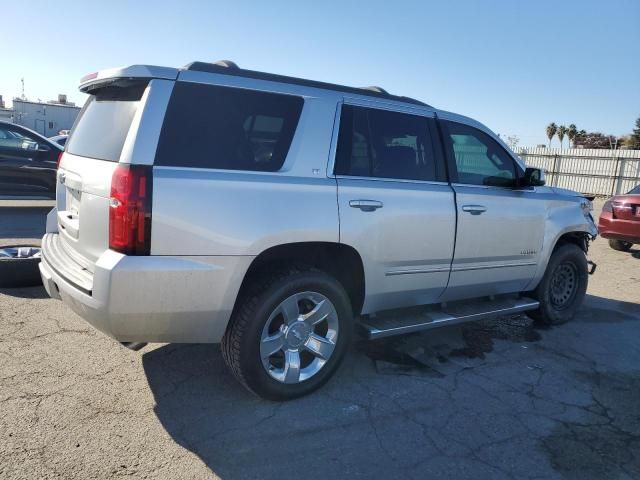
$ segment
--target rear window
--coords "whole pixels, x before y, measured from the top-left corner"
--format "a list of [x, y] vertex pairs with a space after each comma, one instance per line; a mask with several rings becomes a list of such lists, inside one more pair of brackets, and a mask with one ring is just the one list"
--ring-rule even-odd
[[87, 101], [76, 121], [66, 145], [66, 151], [72, 154], [97, 159], [118, 162], [126, 137], [139, 104], [140, 99], [146, 87], [146, 83], [123, 81], [102, 88], [94, 92]]
[[302, 97], [233, 88], [182, 82], [176, 82], [165, 118], [156, 154], [155, 165], [201, 168], [258, 171], [277, 171], [282, 167], [293, 138], [303, 105]]

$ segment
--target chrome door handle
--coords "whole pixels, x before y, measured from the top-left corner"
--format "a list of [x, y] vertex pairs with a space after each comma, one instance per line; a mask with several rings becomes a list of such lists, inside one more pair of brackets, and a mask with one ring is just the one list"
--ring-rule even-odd
[[462, 208], [463, 211], [469, 213], [473, 215], [479, 215], [486, 211], [488, 209], [484, 206], [480, 205], [463, 205]]
[[383, 203], [379, 201], [373, 200], [349, 200], [349, 206], [353, 208], [358, 208], [363, 211], [368, 212], [375, 211], [375, 210], [383, 207]]

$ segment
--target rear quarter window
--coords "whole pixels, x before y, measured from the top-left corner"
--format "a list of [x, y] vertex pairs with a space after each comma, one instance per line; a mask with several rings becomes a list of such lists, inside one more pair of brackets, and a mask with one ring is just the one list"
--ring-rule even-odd
[[200, 168], [257, 171], [278, 171], [284, 163], [295, 132], [303, 105], [303, 98], [295, 96], [233, 88], [182, 82], [176, 82], [163, 124], [154, 165]]
[[75, 123], [66, 145], [66, 152], [76, 155], [115, 162], [119, 161], [120, 155], [134, 116], [147, 83], [123, 81], [112, 84], [95, 91], [86, 102]]

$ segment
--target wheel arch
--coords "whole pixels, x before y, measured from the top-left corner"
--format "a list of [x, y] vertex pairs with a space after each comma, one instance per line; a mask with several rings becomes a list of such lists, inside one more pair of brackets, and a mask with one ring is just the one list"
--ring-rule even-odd
[[539, 283], [542, 279], [552, 255], [559, 247], [568, 243], [577, 245], [587, 255], [590, 243], [595, 238], [594, 233], [585, 228], [568, 227], [555, 234], [551, 241], [545, 242], [546, 246], [543, 248], [542, 257], [539, 262], [536, 274], [523, 291], [530, 291], [536, 288]]
[[570, 243], [574, 244], [581, 248], [587, 255], [591, 238], [591, 234], [585, 231], [568, 231], [558, 236], [551, 251], [551, 255], [560, 247], [565, 244]]
[[277, 245], [266, 249], [254, 258], [243, 278], [237, 298], [240, 298], [243, 293], [249, 287], [253, 280], [273, 269], [281, 269], [293, 265], [302, 265], [314, 268], [333, 276], [344, 288], [349, 296], [354, 316], [360, 314], [364, 302], [365, 292], [365, 281], [363, 261], [359, 253], [352, 247], [345, 244], [334, 242], [296, 242]]

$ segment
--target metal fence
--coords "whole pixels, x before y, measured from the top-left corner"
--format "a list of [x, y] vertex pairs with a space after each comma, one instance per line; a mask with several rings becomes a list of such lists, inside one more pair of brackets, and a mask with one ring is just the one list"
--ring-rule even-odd
[[518, 147], [516, 152], [528, 166], [545, 169], [547, 185], [571, 189], [586, 194], [608, 196], [627, 192], [640, 183], [640, 150], [565, 149], [557, 149]]

